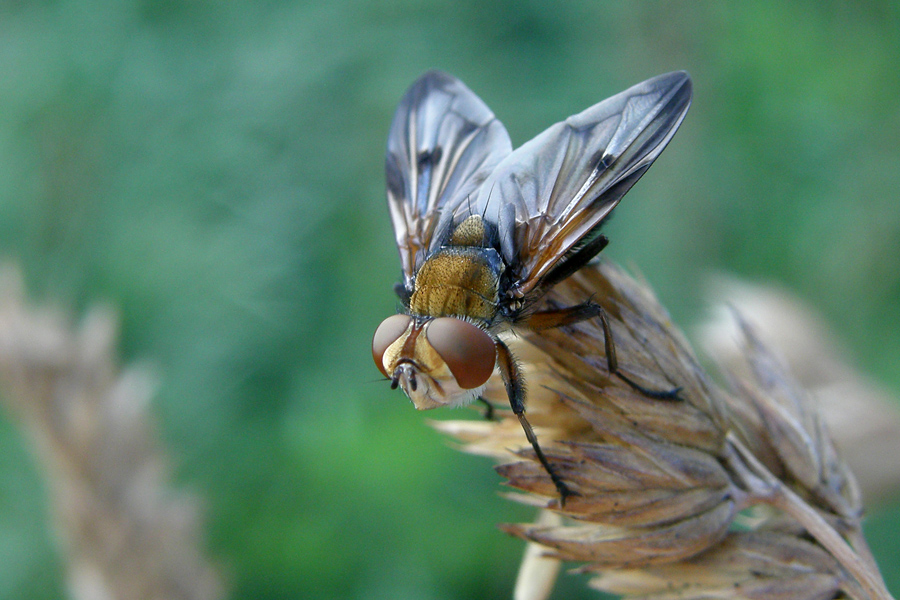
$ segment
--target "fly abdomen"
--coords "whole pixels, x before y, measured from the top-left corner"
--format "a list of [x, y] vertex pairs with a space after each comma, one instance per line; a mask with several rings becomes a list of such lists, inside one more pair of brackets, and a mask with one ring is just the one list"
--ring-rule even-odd
[[498, 254], [493, 248], [469, 247], [443, 247], [425, 262], [416, 274], [415, 289], [410, 299], [409, 310], [414, 315], [435, 317], [448, 316], [466, 316], [487, 321], [492, 319], [497, 313], [499, 281], [503, 266]]

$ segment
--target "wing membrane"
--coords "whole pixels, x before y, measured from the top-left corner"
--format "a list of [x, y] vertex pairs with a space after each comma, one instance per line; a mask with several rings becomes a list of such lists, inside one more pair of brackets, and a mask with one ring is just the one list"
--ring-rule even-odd
[[664, 149], [685, 116], [691, 100], [691, 84], [687, 73], [677, 71], [645, 81], [551, 127], [504, 159], [482, 186], [472, 212], [481, 211], [487, 219], [497, 224], [501, 253], [512, 270], [510, 296], [521, 297], [540, 286], [542, 280], [584, 242]]
[[478, 188], [500, 161], [512, 152], [511, 144], [506, 130], [484, 103], [460, 81], [446, 73], [431, 71], [419, 78], [406, 93], [397, 109], [389, 132], [386, 162], [387, 196], [404, 275], [404, 285], [410, 290], [413, 276], [429, 251], [439, 244], [450, 219], [441, 220], [441, 215], [452, 215], [455, 207], [471, 198], [473, 202]]

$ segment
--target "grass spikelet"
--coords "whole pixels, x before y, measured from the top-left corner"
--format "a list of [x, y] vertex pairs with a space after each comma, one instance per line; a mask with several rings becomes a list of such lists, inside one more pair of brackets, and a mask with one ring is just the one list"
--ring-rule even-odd
[[[650, 398], [609, 373], [603, 331], [599, 320], [509, 338], [524, 366], [529, 387], [528, 413], [551, 465], [575, 494], [561, 507], [551, 479], [536, 461], [510, 412], [495, 422], [444, 422], [437, 426], [462, 442], [465, 450], [499, 459], [498, 471], [519, 493], [509, 497], [556, 514], [556, 521], [502, 525], [504, 530], [544, 549], [545, 557], [581, 563], [581, 570], [595, 574], [591, 586], [629, 598], [665, 599], [710, 598], [890, 598], [860, 532], [861, 495], [853, 475], [835, 448], [823, 419], [806, 389], [795, 381], [780, 359], [763, 345], [752, 327], [735, 314], [742, 340], [740, 359], [722, 367], [728, 387], [715, 385], [648, 288], [606, 261], [588, 266], [552, 290], [544, 300], [548, 308], [570, 306], [590, 298], [608, 313], [620, 372], [647, 389], [664, 391], [679, 388], [678, 400]], [[485, 398], [499, 408], [506, 399], [502, 389], [492, 382]], [[538, 599], [547, 593], [523, 594], [517, 597]], [[548, 589], [545, 580], [534, 589]]]
[[61, 540], [69, 595], [76, 600], [111, 598], [119, 600], [215, 600], [224, 596], [223, 578], [202, 551], [198, 499], [171, 491], [167, 484], [167, 466], [148, 411], [153, 385], [147, 374], [139, 369], [121, 369], [116, 360], [117, 321], [110, 309], [94, 308], [75, 326], [59, 312], [27, 303], [18, 271], [8, 267], [0, 269], [0, 382], [4, 404], [31, 437], [51, 493], [51, 507]]

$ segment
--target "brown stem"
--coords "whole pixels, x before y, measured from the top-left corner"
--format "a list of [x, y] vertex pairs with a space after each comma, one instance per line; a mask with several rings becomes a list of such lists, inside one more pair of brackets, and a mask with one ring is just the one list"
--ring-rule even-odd
[[793, 517], [824, 547], [837, 559], [850, 575], [854, 577], [866, 595], [873, 600], [892, 600], [892, 596], [886, 588], [877, 571], [873, 571], [867, 561], [858, 554], [843, 537], [839, 535], [819, 513], [779, 480], [772, 492], [770, 503]]
[[852, 547], [869, 566], [870, 569], [877, 572], [878, 570], [876, 561], [863, 535], [860, 527], [856, 527], [845, 533], [845, 536]]

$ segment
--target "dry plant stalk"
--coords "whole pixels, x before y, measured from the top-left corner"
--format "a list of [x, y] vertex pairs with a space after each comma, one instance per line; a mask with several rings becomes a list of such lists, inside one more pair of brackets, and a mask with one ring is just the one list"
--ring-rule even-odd
[[167, 466], [147, 411], [153, 387], [147, 374], [135, 369], [121, 371], [114, 358], [118, 323], [110, 310], [95, 309], [75, 328], [57, 311], [27, 305], [19, 272], [9, 267], [0, 270], [0, 386], [3, 402], [31, 437], [51, 490], [53, 516], [62, 539], [69, 592], [75, 600], [214, 600], [225, 596], [222, 579], [202, 551], [197, 500], [184, 494], [174, 494], [166, 485]]
[[[512, 499], [541, 507], [557, 515], [558, 522], [504, 525], [503, 530], [539, 545], [553, 559], [585, 563], [580, 570], [596, 574], [590, 585], [625, 597], [660, 600], [697, 598], [738, 599], [891, 599], [860, 532], [861, 500], [854, 478], [837, 453], [819, 415], [805, 393], [743, 322], [743, 368], [727, 373], [728, 391], [714, 385], [649, 289], [607, 262], [591, 264], [558, 286], [545, 298], [548, 307], [572, 306], [589, 298], [601, 304], [609, 315], [620, 370], [631, 379], [654, 391], [680, 388], [679, 401], [648, 398], [608, 373], [601, 324], [596, 320], [525, 335], [514, 350], [523, 362], [529, 387], [528, 414], [550, 462], [575, 494], [561, 507], [552, 481], [536, 460], [512, 414], [493, 422], [454, 421], [435, 424], [464, 443], [464, 450], [504, 461], [497, 469], [519, 493], [509, 494]], [[547, 582], [528, 574], [536, 563], [552, 578], [546, 559], [526, 558], [516, 599], [547, 598]], [[499, 407], [506, 400], [500, 382], [491, 382], [486, 398]]]

